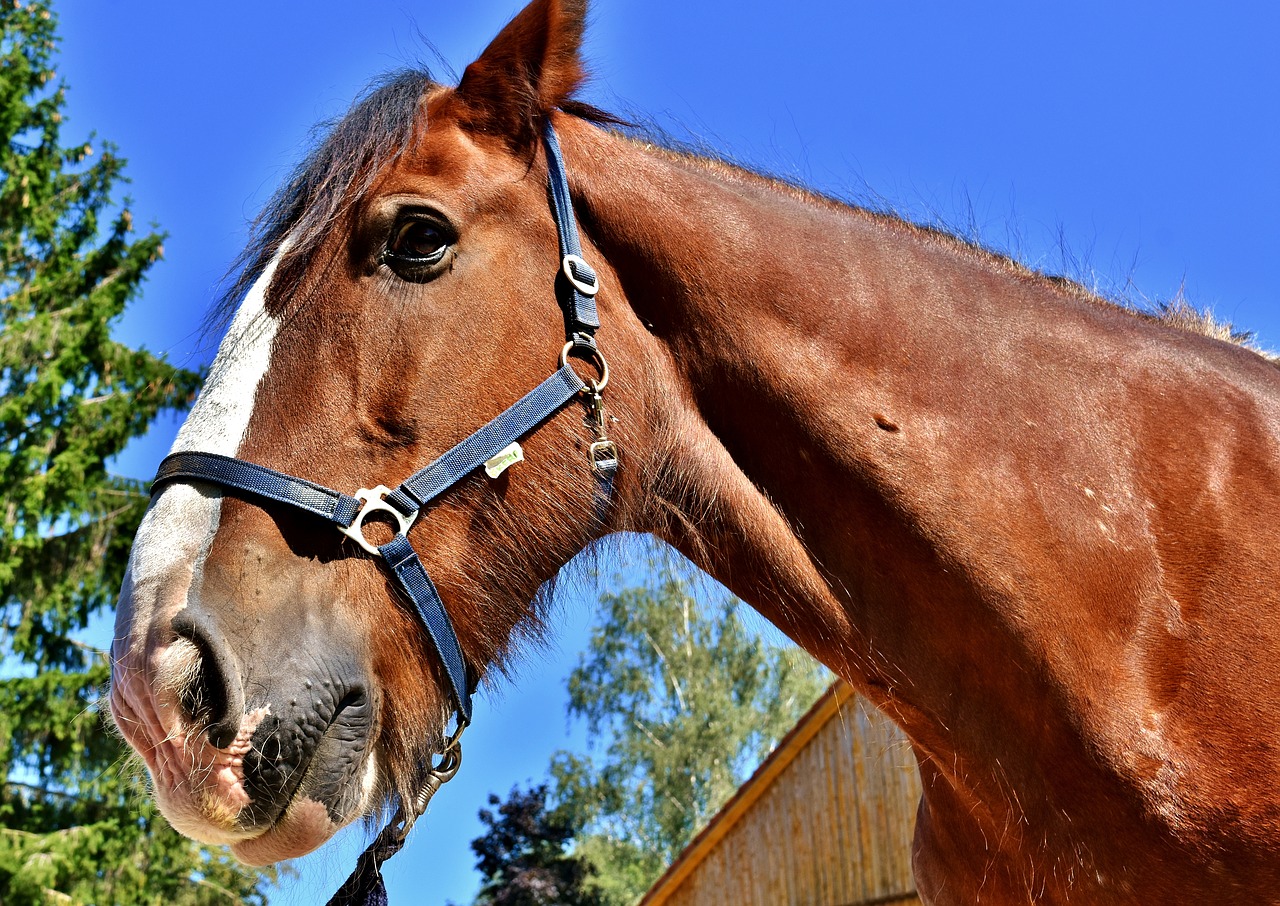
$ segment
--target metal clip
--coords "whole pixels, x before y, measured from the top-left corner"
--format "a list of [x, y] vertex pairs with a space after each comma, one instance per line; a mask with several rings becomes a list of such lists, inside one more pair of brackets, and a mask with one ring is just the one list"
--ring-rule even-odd
[[615, 472], [619, 464], [617, 446], [612, 440], [600, 440], [592, 443], [589, 448], [589, 456], [593, 470], [599, 473]]
[[462, 762], [462, 750], [460, 738], [466, 725], [462, 723], [434, 759], [429, 761], [422, 781], [410, 802], [403, 802], [390, 823], [379, 837], [385, 837], [392, 848], [387, 855], [393, 855], [403, 844], [414, 824], [425, 812], [431, 800], [441, 787], [456, 776]]
[[606, 428], [607, 418], [602, 396], [598, 388], [590, 391], [588, 405], [589, 407], [586, 422], [596, 436], [596, 440], [589, 446], [589, 458], [593, 471], [600, 473], [609, 473], [617, 469], [619, 462], [617, 443], [608, 438]]
[[588, 410], [586, 424], [592, 429], [598, 440], [607, 440], [605, 427], [606, 421], [605, 409], [601, 392], [597, 389], [588, 391]]

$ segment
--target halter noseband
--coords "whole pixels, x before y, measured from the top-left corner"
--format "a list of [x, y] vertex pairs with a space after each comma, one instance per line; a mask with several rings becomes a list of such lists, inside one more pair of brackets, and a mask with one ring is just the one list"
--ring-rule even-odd
[[[328, 521], [359, 546], [385, 562], [401, 592], [410, 600], [443, 667], [458, 726], [439, 754], [440, 760], [428, 766], [422, 786], [412, 803], [402, 803], [400, 812], [361, 857], [357, 869], [329, 903], [355, 903], [371, 896], [374, 882], [381, 889], [380, 864], [402, 846], [407, 833], [440, 785], [455, 776], [461, 759], [460, 735], [471, 720], [476, 677], [467, 664], [450, 619], [436, 589], [407, 535], [418, 514], [482, 466], [492, 478], [522, 457], [518, 442], [579, 396], [587, 398], [589, 422], [597, 437], [590, 447], [589, 460], [597, 481], [597, 506], [607, 503], [618, 464], [617, 446], [606, 435], [602, 393], [608, 380], [608, 367], [593, 338], [600, 325], [594, 298], [600, 285], [596, 274], [583, 258], [562, 153], [549, 119], [544, 130], [551, 209], [557, 228], [562, 264], [555, 290], [565, 318], [566, 342], [559, 355], [559, 367], [544, 381], [502, 413], [394, 489], [379, 485], [350, 495], [262, 466], [222, 455], [199, 452], [173, 452], [162, 461], [152, 486], [152, 495], [168, 483], [198, 481], [212, 483], [241, 492], [261, 503], [284, 504]], [[376, 546], [364, 536], [364, 521], [375, 512], [388, 515], [398, 528], [392, 541]], [[585, 383], [567, 362], [571, 355], [591, 360], [599, 370], [600, 378]]]

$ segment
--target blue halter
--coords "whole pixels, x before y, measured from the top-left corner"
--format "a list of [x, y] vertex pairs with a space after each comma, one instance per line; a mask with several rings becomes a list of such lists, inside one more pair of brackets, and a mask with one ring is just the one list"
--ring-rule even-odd
[[[163, 459], [152, 486], [152, 494], [171, 482], [208, 482], [238, 491], [262, 504], [282, 504], [326, 520], [368, 552], [383, 559], [401, 592], [412, 604], [443, 667], [458, 726], [441, 753], [441, 761], [430, 766], [422, 789], [413, 803], [403, 803], [399, 814], [361, 858], [356, 870], [329, 903], [386, 903], [378, 866], [401, 847], [412, 824], [439, 786], [456, 773], [462, 755], [458, 737], [471, 720], [476, 674], [469, 668], [442, 600], [407, 535], [418, 514], [482, 466], [500, 470], [514, 458], [512, 446], [578, 397], [585, 397], [596, 438], [590, 448], [590, 463], [597, 480], [597, 507], [607, 504], [618, 463], [617, 447], [606, 436], [601, 392], [608, 380], [608, 366], [595, 343], [594, 333], [600, 326], [594, 298], [600, 285], [596, 273], [583, 259], [562, 153], [549, 120], [544, 132], [552, 213], [557, 227], [562, 264], [555, 291], [565, 317], [566, 340], [555, 372], [505, 411], [393, 490], [382, 486], [350, 495], [240, 459], [202, 452], [176, 452]], [[399, 528], [392, 540], [376, 547], [364, 537], [363, 522], [375, 512], [389, 516]], [[600, 371], [600, 379], [584, 382], [567, 362], [571, 355], [592, 361]]]

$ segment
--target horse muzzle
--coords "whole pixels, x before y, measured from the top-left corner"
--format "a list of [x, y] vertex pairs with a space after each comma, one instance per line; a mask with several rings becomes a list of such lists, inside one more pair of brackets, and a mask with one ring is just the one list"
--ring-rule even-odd
[[[367, 670], [354, 651], [334, 648], [331, 628], [321, 640], [318, 621], [304, 621], [290, 631], [264, 632], [271, 627], [257, 623], [258, 637], [230, 642], [213, 609], [188, 601], [172, 615], [156, 616], [150, 625], [119, 632], [112, 653], [111, 713], [127, 742], [141, 754], [149, 770], [160, 811], [179, 832], [206, 843], [230, 845], [241, 862], [263, 864], [303, 855], [323, 843], [338, 829], [366, 811], [376, 796], [378, 770], [371, 743], [375, 730], [376, 700]], [[130, 592], [127, 582], [120, 612], [132, 612], [125, 599]], [[231, 606], [215, 612], [236, 612]]]

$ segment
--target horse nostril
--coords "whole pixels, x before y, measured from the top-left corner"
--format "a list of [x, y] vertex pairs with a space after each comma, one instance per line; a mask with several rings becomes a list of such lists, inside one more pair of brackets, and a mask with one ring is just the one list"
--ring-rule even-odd
[[186, 643], [192, 647], [191, 656], [174, 685], [178, 704], [190, 722], [204, 728], [212, 745], [224, 750], [232, 743], [239, 731], [242, 717], [241, 709], [232, 707], [234, 697], [226, 665], [226, 660], [221, 651], [210, 642], [207, 634], [186, 615], [180, 615], [173, 620], [173, 628], [180, 638], [177, 644]]
[[[227, 718], [228, 700], [223, 681], [215, 662], [210, 659], [200, 642], [192, 640], [198, 651], [198, 658], [191, 671], [177, 691], [179, 704], [192, 722], [210, 727], [211, 731]], [[211, 736], [211, 741], [220, 749], [230, 742], [222, 743]]]

